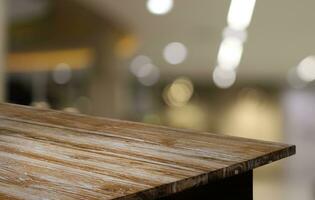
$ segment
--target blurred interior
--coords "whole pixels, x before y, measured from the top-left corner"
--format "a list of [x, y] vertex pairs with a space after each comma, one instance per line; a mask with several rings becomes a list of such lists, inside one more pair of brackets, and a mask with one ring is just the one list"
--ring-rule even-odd
[[[297, 144], [297, 155], [292, 158], [255, 171], [254, 191], [256, 200], [272, 199], [285, 200], [315, 200], [315, 157], [313, 153], [315, 149], [315, 92], [313, 82], [315, 78], [315, 26], [313, 22], [315, 2], [310, 0], [297, 1], [289, 0], [266, 0], [262, 1], [246, 0], [246, 5], [238, 5], [240, 0], [225, 1], [213, 0], [33, 0], [0, 0], [0, 100], [18, 104], [52, 108], [71, 112], [130, 120], [237, 136]], [[237, 9], [242, 11], [240, 16]]]

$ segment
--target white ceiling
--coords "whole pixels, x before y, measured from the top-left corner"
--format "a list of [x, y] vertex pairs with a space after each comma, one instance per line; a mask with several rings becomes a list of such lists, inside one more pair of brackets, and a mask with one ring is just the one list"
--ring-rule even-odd
[[[216, 63], [216, 58], [219, 45], [221, 41], [221, 33], [226, 24], [226, 17], [230, 1], [224, 0], [175, 0], [174, 9], [168, 14], [164, 16], [156, 16], [149, 13], [146, 9], [145, 0], [77, 0], [82, 2], [107, 17], [112, 17], [129, 27], [137, 36], [140, 39], [141, 47], [138, 53], [147, 55], [152, 58], [153, 62], [162, 69], [162, 76], [181, 75], [187, 75], [199, 80], [211, 80], [211, 73]], [[290, 68], [295, 66], [305, 57], [315, 53], [315, 11], [315, 0], [265, 0], [257, 2], [251, 25], [248, 30], [249, 35], [248, 40], [245, 44], [243, 58], [239, 68], [238, 79], [244, 81], [255, 80], [268, 82], [268, 81], [284, 83], [287, 72]], [[166, 44], [174, 41], [183, 42], [188, 48], [189, 53], [187, 59], [184, 63], [177, 66], [172, 66], [166, 63], [162, 56], [162, 50]]]

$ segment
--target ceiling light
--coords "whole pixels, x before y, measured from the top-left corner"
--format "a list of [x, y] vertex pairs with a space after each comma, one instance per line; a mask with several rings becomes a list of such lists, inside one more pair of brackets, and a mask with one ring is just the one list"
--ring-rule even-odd
[[244, 43], [247, 39], [247, 31], [245, 30], [236, 30], [229, 27], [226, 27], [223, 31], [223, 38], [233, 37], [238, 39], [242, 42]]
[[171, 11], [171, 10], [173, 6], [173, 0], [148, 0], [147, 3], [147, 9], [153, 14], [158, 15], [162, 15], [166, 14]]
[[256, 1], [257, 0], [231, 0], [231, 2], [228, 14], [228, 18], [227, 20], [230, 27], [237, 30], [245, 30], [249, 25], [250, 24], [255, 5]]
[[222, 68], [228, 70], [232, 70], [236, 68], [239, 64], [240, 63], [243, 51], [243, 48], [242, 41], [236, 38], [232, 37], [228, 37], [223, 40], [220, 46], [218, 54], [218, 65]]

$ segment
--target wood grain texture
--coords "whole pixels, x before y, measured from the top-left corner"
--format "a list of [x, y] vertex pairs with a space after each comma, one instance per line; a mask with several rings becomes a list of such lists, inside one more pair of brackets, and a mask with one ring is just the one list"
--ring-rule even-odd
[[86, 199], [91, 200], [102, 199], [106, 200], [113, 199], [125, 200], [136, 199], [155, 199], [235, 175], [247, 172], [255, 168], [289, 156], [295, 154], [295, 146], [206, 133], [144, 124], [82, 115], [77, 115], [50, 110], [44, 110], [8, 104], [0, 104], [0, 199], [39, 199], [44, 200], [51, 199], [74, 200]]

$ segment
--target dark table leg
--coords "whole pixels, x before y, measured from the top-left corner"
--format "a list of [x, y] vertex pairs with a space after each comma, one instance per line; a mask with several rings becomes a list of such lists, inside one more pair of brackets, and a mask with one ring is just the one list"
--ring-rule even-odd
[[222, 180], [209, 183], [206, 185], [186, 190], [176, 194], [166, 197], [159, 199], [160, 200], [207, 200], [253, 200], [253, 172], [249, 170], [249, 172], [233, 176]]

